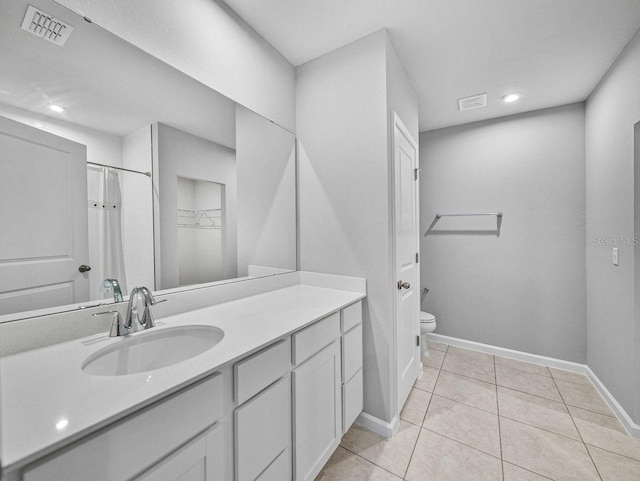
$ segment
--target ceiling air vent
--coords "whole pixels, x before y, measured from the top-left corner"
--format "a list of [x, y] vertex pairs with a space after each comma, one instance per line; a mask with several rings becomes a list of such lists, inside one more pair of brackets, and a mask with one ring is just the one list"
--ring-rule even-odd
[[458, 102], [459, 110], [462, 111], [474, 109], [479, 108], [486, 107], [487, 103], [487, 93], [476, 95], [470, 97], [459, 99]]
[[37, 36], [60, 46], [63, 46], [73, 30], [73, 27], [59, 20], [52, 16], [29, 5], [21, 27], [23, 29]]

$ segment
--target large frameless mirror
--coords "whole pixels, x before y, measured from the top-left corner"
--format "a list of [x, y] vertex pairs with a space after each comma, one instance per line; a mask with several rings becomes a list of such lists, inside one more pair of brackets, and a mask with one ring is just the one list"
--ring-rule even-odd
[[14, 0], [0, 4], [0, 243], [0, 321], [119, 300], [133, 287], [143, 285], [155, 290], [187, 288], [296, 270], [296, 167], [294, 134], [231, 100], [51, 0]]

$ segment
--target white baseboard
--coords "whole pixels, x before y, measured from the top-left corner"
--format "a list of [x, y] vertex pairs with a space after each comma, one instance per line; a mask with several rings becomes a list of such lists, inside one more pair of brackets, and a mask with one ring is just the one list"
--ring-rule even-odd
[[601, 381], [589, 367], [585, 365], [586, 369], [586, 375], [602, 396], [610, 408], [623, 426], [632, 437], [640, 439], [640, 425], [635, 423], [626, 411], [622, 407]]
[[396, 415], [390, 423], [386, 422], [363, 411], [358, 417], [355, 422], [371, 431], [388, 438], [392, 438], [396, 433], [399, 427], [399, 419]]
[[487, 353], [503, 357], [560, 369], [583, 374], [588, 378], [600, 393], [607, 404], [623, 426], [632, 437], [640, 439], [640, 425], [636, 424], [596, 375], [587, 365], [528, 353], [490, 345], [432, 333], [426, 335], [427, 339], [455, 346]]

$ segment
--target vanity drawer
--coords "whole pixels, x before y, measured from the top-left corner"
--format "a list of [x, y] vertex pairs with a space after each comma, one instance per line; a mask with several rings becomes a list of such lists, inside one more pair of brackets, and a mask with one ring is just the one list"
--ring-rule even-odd
[[358, 370], [362, 368], [363, 360], [363, 349], [362, 328], [362, 324], [360, 324], [342, 336], [342, 378], [343, 382], [348, 382]]
[[342, 390], [342, 399], [343, 407], [342, 411], [343, 415], [343, 434], [346, 433], [363, 409], [363, 372], [361, 368], [354, 376], [343, 385]]
[[54, 480], [77, 481], [108, 481], [129, 479], [149, 467], [217, 421], [222, 416], [222, 404], [223, 378], [219, 372], [211, 377], [142, 410], [71, 446], [25, 469], [22, 481], [49, 481]]
[[238, 405], [242, 404], [284, 375], [291, 369], [291, 346], [289, 337], [257, 353], [249, 358], [235, 364], [234, 369], [234, 374], [235, 398]]
[[362, 322], [362, 301], [359, 301], [342, 309], [341, 314], [341, 328], [343, 333], [348, 331], [358, 324]]
[[289, 374], [287, 376], [235, 410], [234, 416], [235, 432], [235, 463], [236, 481], [254, 481], [279, 455], [286, 448], [291, 445], [291, 387]]
[[294, 357], [294, 364], [298, 365], [322, 350], [340, 336], [340, 313], [334, 313], [293, 335]]

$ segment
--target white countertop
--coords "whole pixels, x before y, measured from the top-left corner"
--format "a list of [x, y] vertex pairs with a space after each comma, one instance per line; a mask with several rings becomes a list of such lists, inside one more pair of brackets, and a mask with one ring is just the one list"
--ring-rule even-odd
[[[6, 357], [0, 359], [0, 401], [1, 457], [4, 468], [11, 471], [60, 448], [206, 376], [222, 366], [253, 352], [364, 297], [363, 293], [300, 284], [160, 319], [153, 331], [182, 325], [205, 324], [224, 330], [224, 338], [212, 349], [194, 358], [153, 371], [123, 376], [93, 376], [81, 370], [81, 365], [87, 357], [106, 346], [121, 342], [123, 338], [111, 338], [104, 333]], [[145, 335], [142, 331], [131, 336]]]

